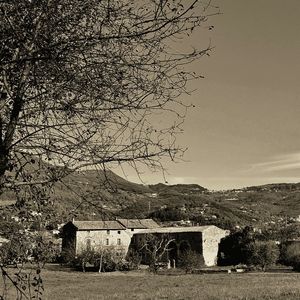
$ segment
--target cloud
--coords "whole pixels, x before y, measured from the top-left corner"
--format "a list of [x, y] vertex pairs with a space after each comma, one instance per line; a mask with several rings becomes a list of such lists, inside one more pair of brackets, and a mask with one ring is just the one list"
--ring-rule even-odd
[[270, 172], [287, 170], [291, 170], [300, 169], [300, 152], [296, 152], [298, 153], [293, 153], [282, 155], [275, 156], [271, 157], [268, 161], [262, 163], [258, 163], [251, 165], [251, 168], [247, 171], [266, 172]]

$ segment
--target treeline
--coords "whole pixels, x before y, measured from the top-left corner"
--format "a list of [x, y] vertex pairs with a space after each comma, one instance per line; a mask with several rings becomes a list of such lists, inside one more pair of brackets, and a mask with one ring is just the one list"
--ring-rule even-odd
[[[256, 231], [251, 227], [248, 226], [240, 230], [234, 232], [222, 239], [219, 247], [218, 264], [221, 265], [244, 265], [265, 270], [266, 268], [276, 264], [291, 266], [296, 270], [300, 270], [300, 242], [296, 239], [290, 239], [289, 233], [293, 227], [295, 230], [295, 226], [288, 226], [292, 228], [287, 228], [282, 230], [281, 240], [272, 240], [266, 232]], [[297, 233], [299, 237], [300, 233], [298, 229]]]

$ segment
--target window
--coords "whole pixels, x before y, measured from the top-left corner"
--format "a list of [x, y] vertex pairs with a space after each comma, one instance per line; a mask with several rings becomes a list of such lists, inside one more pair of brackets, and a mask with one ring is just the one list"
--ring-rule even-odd
[[134, 231], [133, 227], [131, 230], [132, 231]]
[[117, 245], [121, 245], [121, 239], [119, 237], [117, 240]]
[[91, 250], [91, 241], [92, 240], [88, 239], [86, 241], [86, 248], [88, 251]]
[[106, 239], [106, 245], [109, 245], [109, 239]]
[[121, 234], [121, 231], [118, 231], [118, 234]]
[[110, 234], [110, 230], [107, 230], [107, 234]]

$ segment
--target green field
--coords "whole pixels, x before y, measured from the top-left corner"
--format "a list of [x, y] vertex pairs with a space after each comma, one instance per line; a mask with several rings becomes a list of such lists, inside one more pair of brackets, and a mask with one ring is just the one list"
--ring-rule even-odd
[[[154, 275], [147, 273], [131, 272], [126, 274], [118, 272], [105, 274], [56, 271], [45, 270], [43, 275], [45, 291], [42, 299], [56, 300], [73, 299], [83, 299], [87, 300], [98, 299], [190, 299], [258, 299], [300, 299], [300, 274], [296, 273], [250, 273], [240, 274], [234, 273], [230, 274], [174, 275]], [[12, 293], [8, 299], [15, 299]]]

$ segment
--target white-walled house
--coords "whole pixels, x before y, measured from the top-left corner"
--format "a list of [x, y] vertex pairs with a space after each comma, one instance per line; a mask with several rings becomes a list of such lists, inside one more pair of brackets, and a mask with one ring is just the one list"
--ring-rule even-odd
[[159, 225], [151, 219], [118, 219], [120, 220], [104, 221], [75, 221], [69, 222], [63, 226], [62, 235], [62, 251], [70, 251], [74, 256], [79, 254], [83, 251], [87, 249], [101, 250], [106, 249], [114, 250], [118, 254], [121, 256], [126, 256], [131, 240], [133, 234], [142, 230], [160, 227]]
[[114, 249], [118, 253], [124, 255], [127, 253], [128, 247], [131, 240], [131, 236], [125, 231], [126, 228], [120, 223], [117, 221], [74, 221], [68, 223], [63, 227], [62, 234], [62, 251], [68, 251], [73, 252], [74, 255], [77, 255], [87, 249], [93, 249], [97, 250], [108, 249]]

